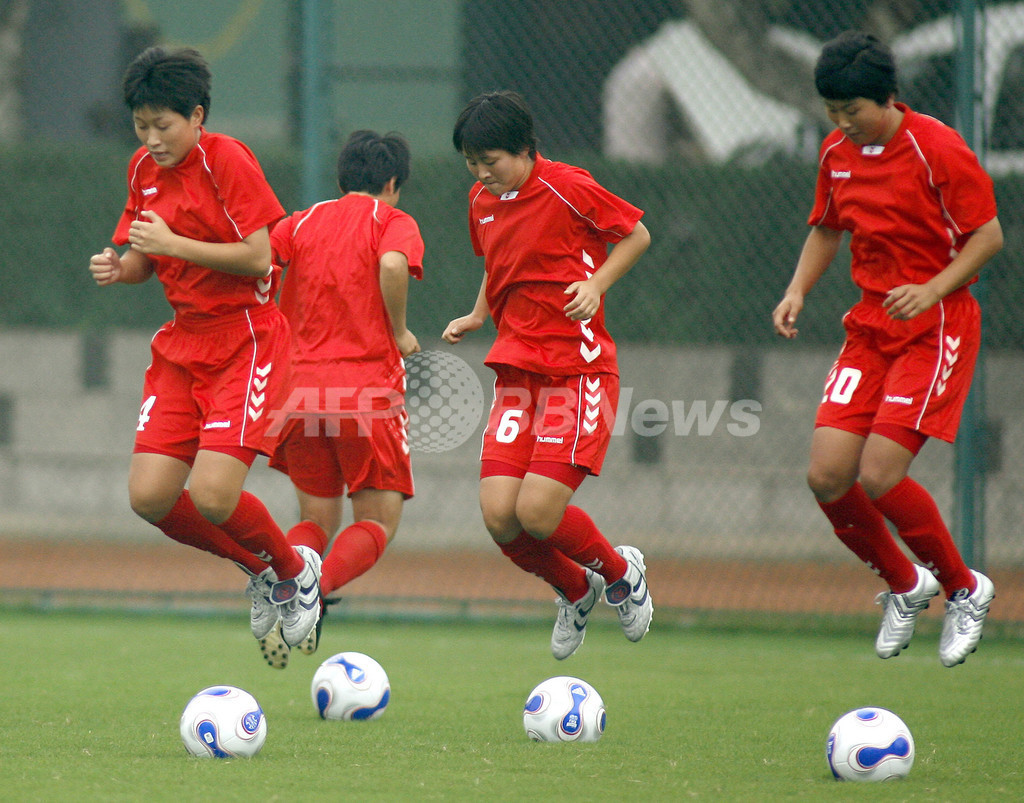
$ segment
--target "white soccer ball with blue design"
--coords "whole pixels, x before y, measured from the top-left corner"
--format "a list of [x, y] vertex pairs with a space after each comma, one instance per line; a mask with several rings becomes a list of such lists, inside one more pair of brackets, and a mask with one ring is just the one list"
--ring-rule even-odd
[[259, 704], [251, 694], [239, 688], [231, 686], [215, 686], [204, 689], [196, 694], [185, 707], [180, 720], [180, 734], [186, 750], [193, 756], [218, 758], [253, 757], [261, 750], [266, 740], [267, 730], [266, 718]]
[[532, 690], [524, 706], [523, 721], [527, 736], [533, 741], [550, 742], [596, 742], [601, 738], [606, 726], [606, 712], [603, 700], [598, 692], [588, 683], [578, 678], [565, 676], [548, 678]]
[[915, 756], [915, 743], [909, 728], [895, 713], [884, 708], [866, 707], [848, 712], [838, 719], [832, 727], [827, 740], [826, 751], [829, 767], [837, 780], [867, 781], [879, 781], [907, 777], [912, 767]]
[[332, 656], [323, 662], [314, 674], [311, 689], [313, 704], [322, 719], [347, 721], [376, 719], [382, 715], [390, 701], [390, 682], [385, 670], [374, 658], [358, 652], [343, 652]]

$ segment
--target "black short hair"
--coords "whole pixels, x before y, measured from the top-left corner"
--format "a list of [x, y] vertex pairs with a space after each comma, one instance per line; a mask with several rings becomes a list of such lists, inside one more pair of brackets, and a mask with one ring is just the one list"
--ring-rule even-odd
[[891, 50], [873, 35], [857, 31], [846, 31], [824, 45], [814, 70], [815, 86], [820, 96], [827, 100], [847, 100], [859, 97], [867, 98], [881, 105], [897, 94], [898, 88], [896, 65]]
[[455, 124], [452, 141], [457, 152], [467, 155], [480, 154], [488, 150], [504, 150], [517, 155], [527, 148], [530, 158], [536, 158], [537, 142], [532, 114], [524, 98], [516, 91], [504, 90], [481, 94], [472, 99], [461, 112]]
[[338, 185], [342, 192], [366, 192], [372, 195], [380, 194], [389, 180], [395, 177], [397, 190], [410, 176], [410, 148], [406, 139], [396, 131], [382, 135], [372, 130], [360, 130], [352, 133], [343, 147], [338, 159]]
[[182, 48], [170, 50], [157, 46], [143, 51], [130, 63], [123, 76], [123, 94], [126, 105], [133, 111], [146, 107], [154, 109], [166, 108], [189, 118], [196, 106], [201, 106], [204, 112], [203, 121], [209, 116], [212, 76], [208, 63], [198, 51], [190, 48]]

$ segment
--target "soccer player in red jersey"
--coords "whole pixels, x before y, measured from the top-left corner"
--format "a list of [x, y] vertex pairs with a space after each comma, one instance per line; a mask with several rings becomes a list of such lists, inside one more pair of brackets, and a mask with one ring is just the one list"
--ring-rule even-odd
[[[852, 278], [863, 294], [843, 319], [847, 338], [827, 379], [815, 424], [808, 475], [809, 486], [840, 540], [890, 586], [877, 597], [884, 610], [875, 650], [882, 659], [896, 656], [911, 641], [917, 616], [941, 590], [948, 601], [938, 654], [945, 667], [957, 665], [976, 649], [994, 592], [992, 580], [966, 566], [929, 492], [908, 476], [911, 463], [929, 436], [953, 442], [970, 385], [981, 336], [979, 307], [968, 287], [1002, 244], [992, 181], [957, 131], [896, 101], [896, 67], [891, 51], [872, 35], [850, 31], [825, 44], [815, 68], [815, 84], [835, 128], [822, 143], [814, 206], [809, 218], [810, 230], [784, 298], [772, 313], [775, 331], [791, 339], [806, 296], [836, 255], [843, 231], [851, 232]], [[885, 519], [893, 523], [901, 539], [923, 566], [909, 561], [889, 532]]]
[[[276, 263], [286, 269], [279, 305], [292, 326], [292, 396], [280, 412], [283, 435], [269, 465], [289, 474], [298, 497], [300, 520], [286, 535], [290, 544], [308, 546], [324, 556], [320, 586], [324, 597], [370, 569], [396, 534], [405, 500], [414, 494], [404, 399], [405, 373], [402, 358], [421, 350], [416, 337], [406, 326], [408, 277], [422, 278], [423, 241], [414, 218], [397, 208], [401, 187], [410, 175], [410, 146], [400, 134], [357, 131], [350, 136], [338, 158], [338, 184], [342, 195], [285, 218], [274, 227], [270, 239]], [[261, 642], [261, 650], [271, 667], [285, 668], [289, 655], [288, 645], [276, 628]], [[353, 522], [338, 533], [346, 489], [352, 505]]]
[[474, 251], [484, 258], [485, 275], [473, 311], [450, 322], [441, 336], [453, 345], [492, 318], [498, 333], [485, 361], [496, 373], [495, 395], [484, 437], [479, 498], [486, 528], [503, 553], [522, 570], [538, 575], [557, 591], [559, 610], [550, 645], [557, 660], [569, 657], [584, 640], [586, 621], [601, 593], [616, 608], [627, 639], [638, 642], [648, 630], [654, 606], [646, 585], [644, 555], [632, 545], [613, 548], [584, 510], [568, 503], [587, 474], [598, 475], [609, 443], [618, 395], [618, 372], [615, 345], [605, 326], [601, 297], [635, 264], [651, 242], [640, 210], [601, 187], [586, 170], [545, 159], [537, 150], [532, 114], [519, 93], [504, 91], [477, 96], [460, 112], [452, 140], [476, 180], [469, 194], [469, 228]]
[[112, 239], [115, 244], [129, 246], [122, 254], [109, 247], [90, 259], [90, 271], [99, 286], [140, 283], [156, 275], [175, 314], [153, 337], [129, 478], [129, 497], [133, 510], [174, 540], [235, 561], [250, 574], [253, 635], [261, 639], [281, 615], [285, 639], [296, 645], [317, 632], [321, 609], [318, 586], [321, 559], [312, 549], [292, 547], [261, 502], [242, 487], [254, 458], [274, 446], [267, 436], [268, 415], [286, 388], [289, 366], [289, 326], [273, 300], [280, 271], [271, 264], [269, 227], [285, 214], [253, 154], [242, 142], [204, 128], [210, 104], [211, 73], [204, 59], [195, 50], [151, 48], [138, 55], [125, 71], [123, 91], [140, 145], [128, 165], [128, 198]]

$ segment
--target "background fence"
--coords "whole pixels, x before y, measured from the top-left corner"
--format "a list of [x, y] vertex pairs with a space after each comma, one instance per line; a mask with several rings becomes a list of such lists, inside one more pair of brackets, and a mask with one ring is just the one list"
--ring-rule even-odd
[[[803, 483], [807, 450], [823, 379], [841, 341], [840, 315], [856, 298], [843, 255], [807, 302], [798, 343], [780, 343], [771, 332], [770, 314], [792, 273], [812, 198], [816, 152], [828, 124], [813, 91], [811, 68], [823, 41], [852, 26], [873, 31], [892, 45], [901, 66], [901, 101], [956, 125], [963, 69], [958, 57], [957, 15], [966, 4], [920, 0], [560, 0], [392, 1], [386, 9], [356, 2], [206, 4], [202, 36], [193, 28], [197, 3], [156, 4], [138, 1], [0, 5], [0, 23], [21, 47], [0, 52], [0, 107], [22, 124], [0, 126], [0, 323], [0, 588], [196, 590], [209, 565], [208, 587], [229, 590], [240, 584], [235, 569], [169, 543], [127, 510], [126, 473], [150, 333], [169, 316], [158, 285], [95, 289], [85, 268], [89, 255], [106, 245], [124, 197], [124, 168], [132, 147], [127, 116], [118, 104], [118, 73], [128, 59], [150, 41], [194, 44], [210, 55], [215, 77], [211, 126], [251, 143], [286, 208], [302, 208], [312, 187], [326, 194], [338, 145], [355, 128], [399, 129], [411, 139], [416, 162], [401, 203], [419, 222], [427, 245], [426, 279], [411, 289], [410, 324], [429, 354], [412, 370], [448, 383], [450, 421], [430, 417], [429, 402], [412, 399], [417, 490], [392, 549], [379, 566], [350, 587], [351, 599], [437, 597], [438, 578], [460, 577], [440, 589], [453, 599], [548, 599], [540, 584], [502, 562], [481, 524], [475, 494], [480, 423], [492, 379], [481, 363], [489, 334], [453, 348], [436, 339], [447, 321], [470, 309], [480, 280], [464, 224], [469, 175], [447, 140], [462, 103], [479, 91], [514, 87], [525, 94], [537, 118], [543, 155], [585, 166], [605, 185], [642, 208], [654, 242], [644, 259], [606, 298], [609, 326], [621, 345], [622, 397], [616, 435], [602, 478], [585, 483], [577, 498], [615, 542], [636, 543], [652, 558], [652, 590], [666, 610], [867, 610], [878, 585], [836, 542]], [[979, 149], [995, 181], [1007, 246], [984, 273], [985, 353], [979, 451], [970, 471], [985, 474], [980, 555], [1001, 590], [992, 617], [1023, 622], [1024, 547], [1018, 538], [1024, 469], [1016, 458], [1024, 444], [1024, 323], [1018, 312], [1024, 171], [1024, 3], [977, 3], [978, 79], [973, 88]], [[954, 519], [953, 447], [929, 442], [913, 471]], [[290, 485], [260, 462], [249, 483], [287, 528], [297, 516]], [[128, 556], [155, 550], [160, 576], [129, 569]], [[94, 552], [110, 542], [121, 552], [120, 571]], [[102, 57], [81, 26], [109, 41]]]

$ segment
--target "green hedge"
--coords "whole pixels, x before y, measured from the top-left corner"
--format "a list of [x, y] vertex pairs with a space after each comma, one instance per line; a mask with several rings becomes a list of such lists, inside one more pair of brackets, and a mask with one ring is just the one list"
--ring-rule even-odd
[[[762, 345], [773, 341], [769, 317], [791, 273], [806, 231], [805, 219], [813, 189], [813, 165], [783, 160], [764, 166], [631, 166], [580, 153], [566, 160], [586, 166], [606, 186], [645, 210], [645, 222], [652, 233], [652, 247], [634, 270], [609, 293], [606, 310], [613, 333], [623, 342]], [[96, 288], [87, 272], [88, 256], [107, 245], [125, 195], [126, 148], [98, 146], [67, 151], [28, 147], [0, 150], [0, 222], [5, 268], [0, 274], [0, 323], [7, 326], [38, 326], [68, 329], [119, 327], [155, 328], [171, 315], [157, 282], [131, 287]], [[481, 265], [470, 249], [466, 226], [466, 193], [472, 180], [459, 157], [417, 161], [402, 196], [402, 206], [417, 218], [426, 242], [425, 281], [414, 284], [410, 299], [410, 326], [422, 337], [437, 337], [448, 320], [471, 309], [479, 285]], [[1024, 176], [999, 181], [997, 191], [1008, 245], [986, 272], [988, 340], [1000, 347], [1024, 348], [1024, 325], [1010, 304], [1024, 289], [1017, 265], [1022, 239], [1018, 235], [1024, 198]], [[810, 298], [801, 323], [801, 341], [812, 344], [839, 340], [839, 317], [858, 295], [848, 279], [847, 262], [836, 264]], [[299, 158], [292, 152], [258, 152], [268, 176], [287, 210], [299, 207]]]

